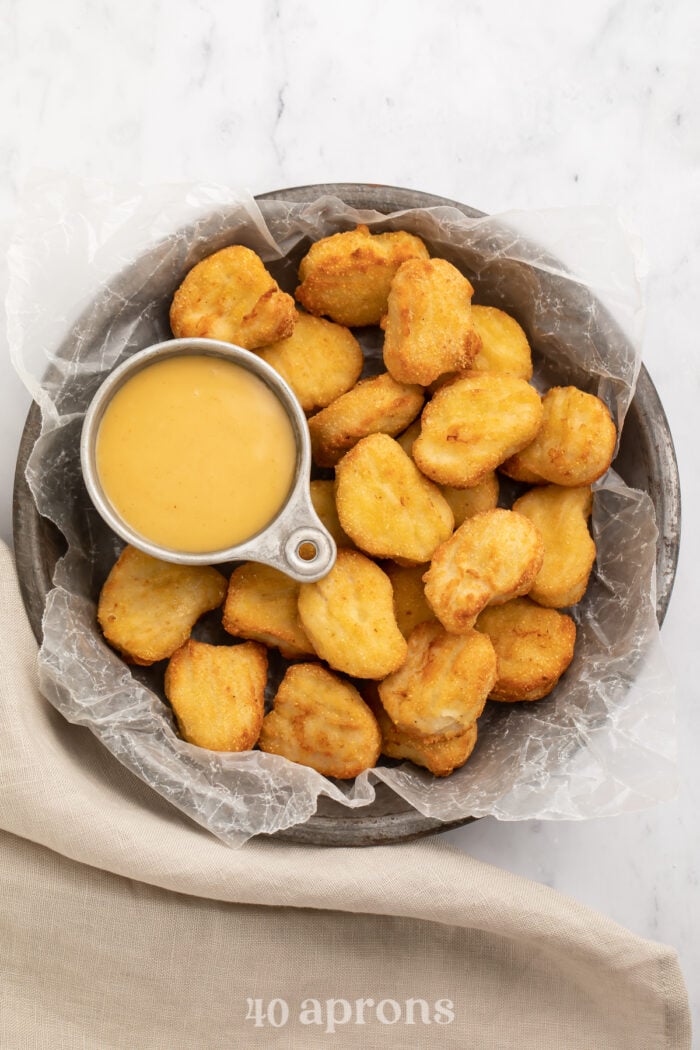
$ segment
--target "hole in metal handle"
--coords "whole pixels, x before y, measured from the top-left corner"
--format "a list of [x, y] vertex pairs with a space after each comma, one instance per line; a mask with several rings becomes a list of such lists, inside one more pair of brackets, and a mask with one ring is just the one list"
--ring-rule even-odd
[[287, 539], [284, 546], [284, 555], [290, 569], [296, 577], [312, 582], [325, 576], [330, 570], [335, 562], [336, 552], [335, 544], [331, 536], [323, 530], [312, 526], [307, 526], [294, 530]]

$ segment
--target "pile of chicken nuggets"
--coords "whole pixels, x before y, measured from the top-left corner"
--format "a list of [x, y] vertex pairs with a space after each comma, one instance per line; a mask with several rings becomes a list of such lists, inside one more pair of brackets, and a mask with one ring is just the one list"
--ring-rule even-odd
[[[430, 255], [423, 241], [407, 231], [374, 233], [360, 226], [315, 242], [300, 263], [296, 301], [280, 289], [256, 254], [244, 246], [227, 247], [194, 266], [174, 296], [170, 317], [175, 336], [224, 339], [256, 352], [286, 379], [307, 413], [317, 476], [311, 483], [312, 503], [338, 546], [337, 562], [322, 581], [300, 584], [273, 568], [253, 563], [238, 565], [228, 579], [214, 568], [166, 564], [127, 546], [102, 587], [97, 616], [106, 639], [129, 662], [146, 665], [167, 659], [165, 690], [184, 740], [216, 751], [244, 751], [256, 746], [331, 777], [350, 778], [375, 765], [381, 755], [404, 759], [443, 777], [464, 764], [477, 744], [477, 723], [487, 702], [535, 701], [548, 695], [572, 661], [577, 628], [567, 609], [583, 598], [597, 551], [588, 527], [593, 498], [591, 486], [611, 465], [617, 432], [605, 403], [572, 385], [551, 388], [542, 397], [531, 383], [533, 369], [528, 337], [515, 319], [496, 307], [472, 304], [473, 286], [453, 264]], [[385, 372], [362, 380], [364, 353], [351, 328], [381, 326]], [[203, 613], [223, 606], [223, 626], [240, 644], [211, 645], [191, 639], [192, 628]], [[269, 649], [277, 649], [288, 665], [267, 715], [265, 709]], [[520, 484], [518, 496], [506, 510], [498, 473]]]

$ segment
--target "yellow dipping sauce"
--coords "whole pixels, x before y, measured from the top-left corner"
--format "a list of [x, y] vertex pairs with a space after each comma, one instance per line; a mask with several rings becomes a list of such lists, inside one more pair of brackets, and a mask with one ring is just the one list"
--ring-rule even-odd
[[294, 429], [286, 411], [272, 390], [257, 376], [229, 360], [206, 355], [170, 357], [145, 367], [127, 380], [110, 401], [99, 427], [96, 448], [96, 468], [107, 500], [130, 527], [155, 544], [187, 553], [213, 552], [245, 541], [268, 524], [284, 504], [294, 480], [297, 450]]

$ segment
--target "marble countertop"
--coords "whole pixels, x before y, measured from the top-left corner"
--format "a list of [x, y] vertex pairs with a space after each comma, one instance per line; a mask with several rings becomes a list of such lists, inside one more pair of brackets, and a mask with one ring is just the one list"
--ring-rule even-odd
[[[415, 188], [450, 197], [488, 212], [596, 204], [615, 207], [644, 244], [646, 255], [644, 361], [661, 396], [675, 441], [683, 487], [683, 539], [678, 577], [661, 638], [678, 687], [680, 789], [676, 799], [641, 813], [580, 823], [480, 821], [446, 836], [473, 855], [571, 894], [644, 936], [672, 944], [679, 951], [700, 1030], [700, 890], [700, 769], [695, 752], [700, 734], [695, 593], [700, 557], [695, 426], [700, 380], [693, 328], [700, 274], [700, 72], [695, 53], [700, 26], [700, 9], [689, 0], [675, 2], [595, 0], [575, 8], [552, 0], [422, 3], [418, 0], [356, 1], [348, 6], [302, 0], [224, 5], [212, 0], [179, 0], [120, 5], [80, 0], [0, 0], [5, 28], [0, 47], [0, 83], [6, 104], [0, 134], [0, 230], [6, 242], [16, 214], [18, 190], [31, 170], [45, 168], [116, 180], [223, 182], [255, 193], [307, 183], [365, 181]], [[29, 400], [4, 353], [0, 366], [0, 535], [11, 539], [11, 487], [17, 446]]]

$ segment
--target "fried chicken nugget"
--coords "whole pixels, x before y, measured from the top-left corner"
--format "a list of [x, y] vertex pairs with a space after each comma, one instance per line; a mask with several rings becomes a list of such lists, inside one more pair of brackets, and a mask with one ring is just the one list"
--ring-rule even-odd
[[204, 337], [233, 343], [246, 349], [253, 350], [291, 335], [296, 321], [296, 311], [293, 298], [282, 292], [257, 255], [246, 247], [238, 245], [223, 249], [204, 259], [191, 270], [175, 293], [170, 310], [170, 324], [175, 337]]
[[268, 646], [277, 648], [283, 657], [292, 659], [315, 654], [313, 647], [300, 622], [297, 607], [300, 584], [282, 572], [266, 565], [249, 562], [235, 569], [231, 576], [223, 612], [223, 628], [232, 635], [262, 642]]
[[408, 654], [402, 667], [379, 683], [378, 693], [385, 710], [398, 729], [410, 735], [429, 738], [459, 735], [471, 727], [482, 712], [488, 695], [496, 681], [497, 665], [494, 648], [487, 636], [474, 630], [461, 634], [448, 634], [437, 622], [425, 622], [415, 627], [408, 640]]
[[264, 719], [258, 746], [263, 751], [279, 755], [299, 764], [311, 767], [326, 776], [347, 780], [376, 765], [380, 753], [381, 737], [375, 717], [355, 688], [318, 664], [307, 663], [293, 666], [288, 669], [279, 687], [272, 710]]
[[481, 346], [471, 367], [474, 371], [512, 374], [527, 381], [532, 378], [533, 370], [530, 346], [524, 331], [515, 319], [502, 310], [495, 307], [472, 305], [472, 319], [475, 330], [481, 341]]
[[344, 547], [353, 548], [354, 544], [342, 529], [338, 515], [335, 494], [335, 482], [328, 480], [312, 480], [310, 484], [310, 495], [315, 510], [321, 521], [332, 536], [337, 547]]
[[341, 459], [336, 468], [336, 501], [340, 523], [345, 531], [362, 550], [376, 557], [398, 558], [417, 563], [428, 561], [436, 547], [452, 534], [454, 523], [453, 514], [438, 487], [423, 477], [411, 459], [395, 440], [385, 434], [376, 433], [362, 439]]
[[398, 728], [391, 720], [380, 701], [376, 683], [368, 683], [363, 692], [363, 697], [375, 716], [380, 730], [382, 739], [381, 752], [388, 757], [398, 759], [408, 759], [416, 765], [426, 768], [436, 776], [449, 776], [455, 769], [464, 765], [474, 749], [477, 739], [477, 726], [475, 722], [461, 733], [448, 737], [421, 738], [407, 734]]
[[421, 419], [421, 432], [413, 446], [413, 457], [421, 472], [436, 482], [458, 488], [468, 488], [477, 484], [507, 458], [533, 441], [542, 423], [543, 410], [538, 392], [525, 381], [510, 375], [470, 373], [437, 391], [424, 410]]
[[484, 511], [496, 508], [499, 497], [499, 484], [496, 473], [492, 471], [485, 475], [479, 483], [471, 488], [461, 489], [448, 486], [441, 486], [442, 495], [448, 503], [453, 512], [455, 523], [455, 527], [459, 527], [464, 521]]
[[395, 617], [401, 633], [407, 638], [418, 624], [435, 620], [435, 614], [427, 602], [424, 591], [423, 576], [429, 565], [403, 566], [390, 562], [385, 565], [385, 570], [392, 584]]
[[381, 323], [385, 331], [383, 354], [386, 369], [398, 382], [415, 383], [426, 386], [445, 372], [463, 370], [470, 367], [480, 347], [480, 339], [475, 331], [471, 315], [472, 284], [451, 264], [444, 259], [414, 259], [403, 263], [394, 277], [388, 299], [387, 314]]
[[393, 590], [388, 576], [371, 560], [359, 552], [340, 548], [334, 568], [319, 582], [302, 584], [298, 604], [301, 622], [318, 655], [332, 667], [355, 677], [374, 679], [382, 678], [398, 668], [406, 658], [406, 643], [396, 623], [393, 606]]
[[359, 378], [363, 365], [363, 354], [360, 345], [348, 329], [321, 318], [297, 312], [294, 330], [287, 338], [273, 343], [259, 351], [259, 356], [274, 368], [290, 385], [305, 412], [312, 412], [326, 406], [352, 388]]
[[541, 429], [533, 441], [502, 464], [501, 470], [514, 479], [528, 482], [547, 481], [558, 485], [576, 487], [590, 484], [602, 476], [609, 467], [613, 457], [616, 439], [616, 429], [606, 405], [597, 397], [572, 386], [551, 388], [543, 399], [543, 420]]
[[350, 326], [361, 326], [377, 324], [386, 311], [390, 287], [397, 270], [406, 260], [415, 258], [426, 259], [429, 251], [418, 237], [403, 231], [371, 234], [367, 226], [359, 224], [356, 229], [326, 237], [312, 245], [299, 267], [300, 284], [295, 291], [296, 299], [313, 315], [326, 315], [339, 324]]
[[170, 657], [165, 676], [165, 693], [173, 708], [181, 735], [184, 739], [197, 746], [217, 751], [238, 752], [251, 749], [258, 738], [264, 715], [264, 695], [267, 678], [267, 654], [264, 646], [254, 642], [231, 646], [220, 646], [201, 643], [190, 639]]
[[486, 609], [479, 615], [475, 630], [485, 633], [491, 640], [497, 656], [498, 675], [489, 699], [507, 702], [538, 700], [549, 694], [573, 659], [576, 631], [575, 623], [570, 617], [555, 610], [543, 608], [526, 598], [519, 598], [503, 605]]
[[[461, 525], [467, 518], [483, 511], [496, 508], [499, 498], [499, 483], [495, 471], [490, 471], [474, 486], [464, 489], [443, 485], [439, 489], [453, 511], [455, 527]], [[412, 456], [413, 446], [421, 431], [421, 422], [418, 418], [401, 434], [395, 439], [408, 456]]]
[[423, 391], [419, 386], [399, 384], [387, 372], [361, 381], [355, 387], [310, 418], [309, 425], [314, 460], [319, 466], [328, 467], [335, 466], [339, 459], [362, 438], [372, 433], [384, 433], [393, 436], [405, 429], [419, 413], [424, 403]]
[[435, 551], [429, 570], [424, 577], [426, 599], [446, 630], [459, 634], [471, 629], [479, 613], [488, 605], [501, 604], [528, 592], [543, 563], [544, 544], [536, 527], [524, 516], [515, 512], [496, 508], [468, 519], [458, 528], [450, 539]]
[[[533, 377], [533, 367], [530, 345], [524, 331], [515, 319], [505, 312], [497, 308], [472, 304], [471, 315], [475, 334], [479, 342], [479, 349], [470, 367], [470, 371], [510, 374], [528, 381]], [[461, 372], [446, 372], [428, 385], [431, 394], [460, 376]]]
[[224, 599], [227, 582], [223, 575], [211, 567], [179, 565], [159, 560], [131, 546], [126, 546], [110, 572], [102, 588], [98, 603], [97, 618], [105, 638], [128, 662], [145, 666], [170, 657], [189, 637], [193, 626], [204, 613], [218, 607]]
[[591, 514], [593, 497], [590, 486], [570, 488], [551, 485], [529, 491], [514, 503], [513, 510], [527, 517], [539, 529], [544, 545], [544, 558], [542, 566], [528, 595], [540, 605], [555, 608], [567, 607], [579, 601], [585, 593], [596, 554], [596, 545], [588, 530], [588, 520]]

